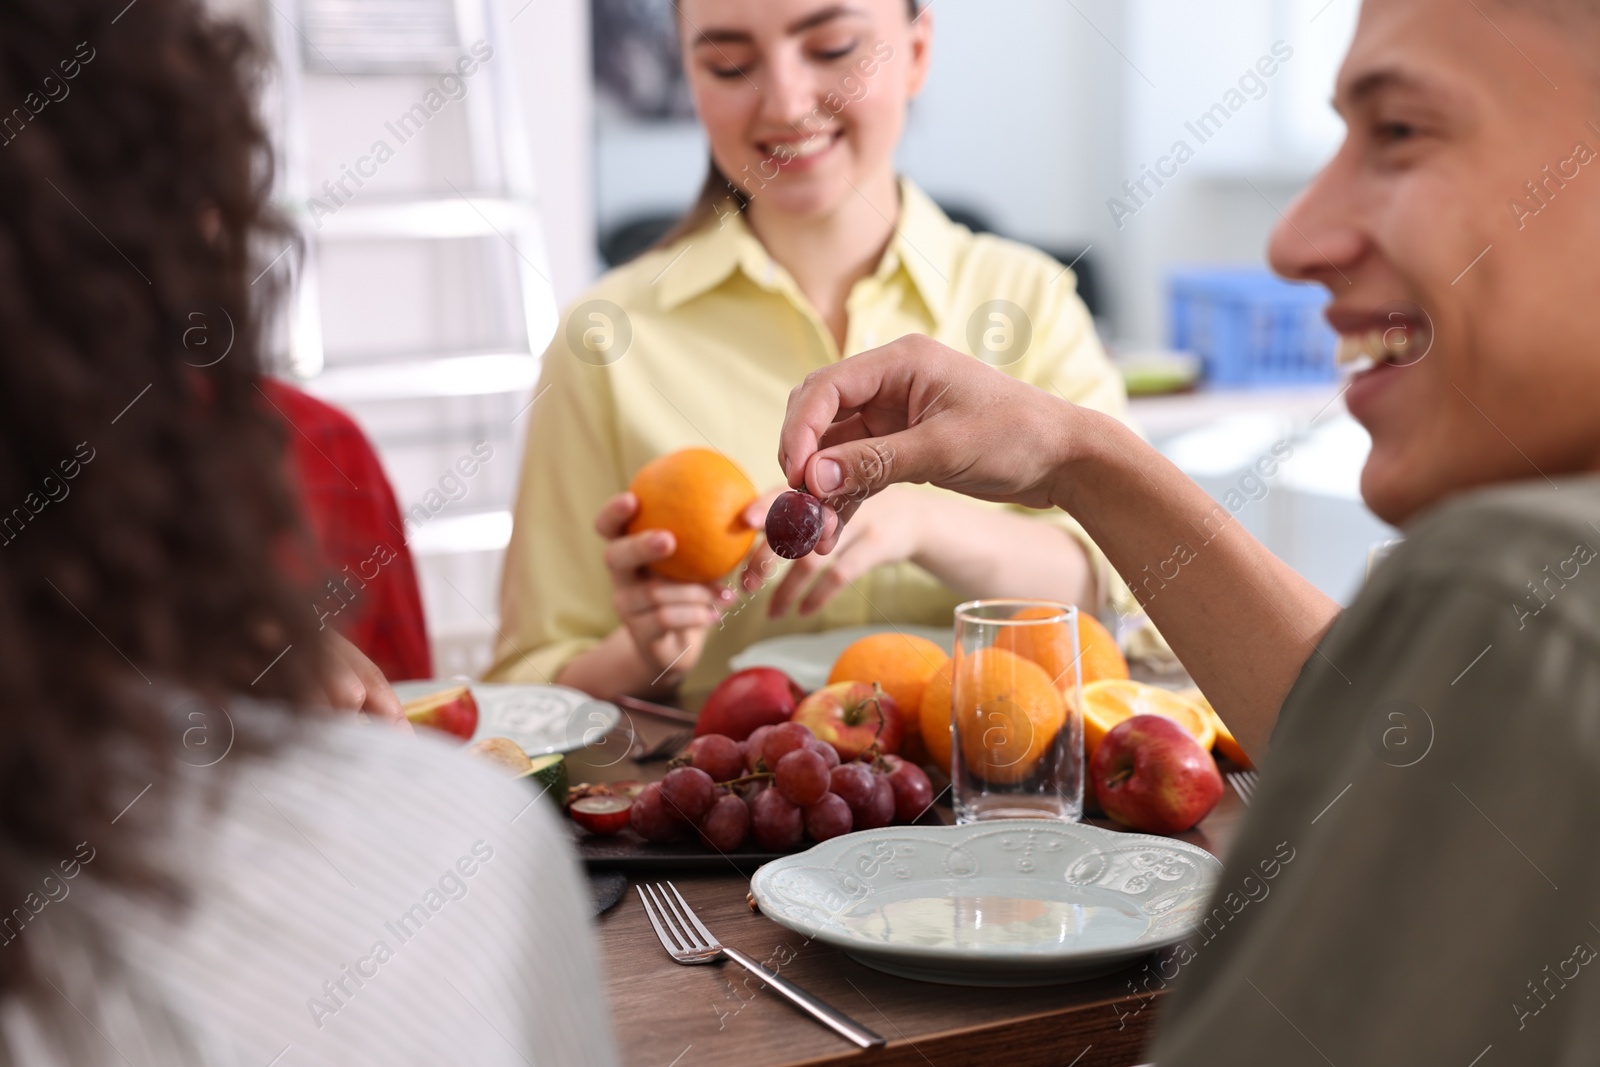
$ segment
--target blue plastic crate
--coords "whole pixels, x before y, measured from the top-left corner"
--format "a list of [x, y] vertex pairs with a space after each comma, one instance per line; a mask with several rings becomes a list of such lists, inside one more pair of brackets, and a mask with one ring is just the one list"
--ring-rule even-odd
[[1279, 385], [1330, 381], [1338, 377], [1334, 358], [1338, 339], [1321, 314], [1331, 297], [1320, 285], [1287, 282], [1264, 270], [1212, 268], [1175, 271], [1169, 278], [1171, 348], [1196, 353], [1202, 360], [1206, 381], [1215, 386]]

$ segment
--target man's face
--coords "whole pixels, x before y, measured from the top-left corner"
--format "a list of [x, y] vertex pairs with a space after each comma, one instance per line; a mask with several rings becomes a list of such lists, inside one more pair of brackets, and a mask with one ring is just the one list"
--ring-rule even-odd
[[1335, 102], [1349, 129], [1339, 153], [1298, 200], [1273, 235], [1269, 256], [1284, 275], [1320, 282], [1334, 294], [1328, 315], [1348, 352], [1362, 346], [1379, 364], [1357, 375], [1345, 396], [1351, 413], [1372, 434], [1373, 448], [1362, 478], [1363, 496], [1378, 516], [1400, 524], [1457, 490], [1486, 484], [1600, 469], [1600, 200], [1600, 94], [1582, 48], [1600, 41], [1600, 30], [1569, 26], [1497, 0], [1366, 0], [1354, 42], [1339, 76]]

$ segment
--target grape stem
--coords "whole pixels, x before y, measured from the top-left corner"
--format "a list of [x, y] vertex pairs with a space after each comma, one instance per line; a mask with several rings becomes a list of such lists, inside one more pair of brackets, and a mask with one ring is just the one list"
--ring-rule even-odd
[[732, 787], [747, 784], [753, 782], [775, 778], [774, 772], [764, 771], [757, 771], [723, 782], [715, 783], [720, 787]]

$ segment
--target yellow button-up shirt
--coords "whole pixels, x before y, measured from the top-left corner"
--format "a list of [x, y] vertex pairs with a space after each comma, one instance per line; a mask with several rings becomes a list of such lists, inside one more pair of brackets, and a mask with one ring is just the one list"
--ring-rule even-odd
[[[902, 182], [899, 226], [876, 270], [848, 294], [848, 330], [844, 352], [787, 271], [773, 259], [738, 214], [608, 273], [569, 313], [546, 355], [530, 419], [513, 532], [503, 575], [501, 638], [490, 680], [553, 681], [566, 664], [620, 625], [593, 520], [607, 498], [626, 490], [634, 474], [650, 459], [686, 447], [712, 447], [734, 460], [762, 490], [779, 486], [778, 439], [789, 393], [809, 372], [912, 333], [926, 334], [1078, 404], [1125, 417], [1126, 399], [1120, 379], [1104, 354], [1071, 272], [1037, 250], [955, 225], [914, 184]], [[878, 566], [811, 616], [768, 619], [765, 605], [777, 578], [755, 597], [730, 608], [682, 686], [686, 693], [703, 692], [727, 673], [729, 657], [762, 637], [874, 623], [950, 624], [958, 597], [918, 565], [903, 562]], [[1027, 511], [1062, 528], [1087, 548], [1102, 591], [1121, 592], [1102, 556], [1065, 514]]]

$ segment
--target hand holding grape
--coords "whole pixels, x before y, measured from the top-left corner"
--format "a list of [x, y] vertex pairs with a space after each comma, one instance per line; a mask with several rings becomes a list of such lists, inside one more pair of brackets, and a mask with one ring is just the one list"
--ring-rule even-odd
[[746, 521], [765, 524], [766, 536], [745, 568], [744, 587], [754, 592], [774, 570], [777, 556], [794, 561], [767, 605], [770, 617], [779, 617], [797, 603], [799, 615], [812, 614], [875, 566], [916, 559], [921, 547], [928, 494], [897, 485], [866, 502], [827, 558], [813, 552], [822, 538], [828, 514], [823, 502], [809, 493], [797, 490], [765, 495], [746, 511]]
[[815, 372], [791, 393], [780, 442], [779, 461], [791, 486], [808, 490], [823, 501], [831, 513], [817, 552], [828, 554], [839, 544], [840, 529], [870, 497], [897, 482], [930, 483], [981, 499], [1053, 508], [1057, 470], [1071, 454], [1075, 406], [923, 336], [909, 336]]

